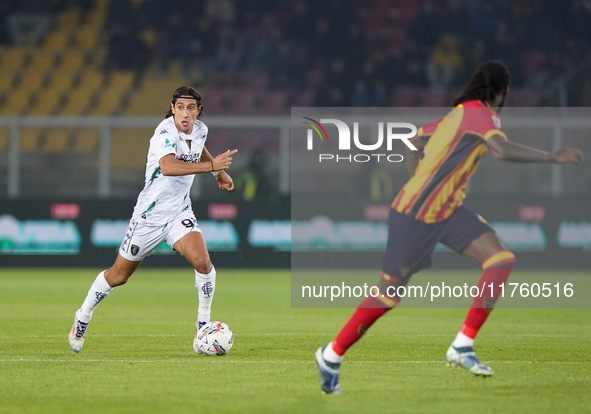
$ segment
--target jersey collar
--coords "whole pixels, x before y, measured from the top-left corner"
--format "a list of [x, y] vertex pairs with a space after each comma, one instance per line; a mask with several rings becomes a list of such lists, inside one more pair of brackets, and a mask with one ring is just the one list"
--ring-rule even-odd
[[490, 105], [487, 101], [477, 100], [470, 100], [468, 101], [462, 102], [462, 103], [457, 106], [459, 107], [490, 107]]

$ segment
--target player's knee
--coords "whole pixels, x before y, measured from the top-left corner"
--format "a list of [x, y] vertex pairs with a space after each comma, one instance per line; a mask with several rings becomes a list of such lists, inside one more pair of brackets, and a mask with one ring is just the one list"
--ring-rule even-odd
[[131, 275], [127, 272], [123, 271], [119, 269], [111, 268], [105, 272], [105, 279], [109, 285], [109, 286], [113, 287], [120, 286], [126, 283]]
[[207, 274], [211, 272], [213, 266], [208, 256], [203, 258], [200, 258], [193, 261], [193, 263], [195, 270], [199, 273], [203, 274]]
[[482, 268], [486, 270], [486, 269], [506, 266], [514, 266], [516, 260], [515, 256], [511, 251], [507, 250], [500, 250], [490, 256], [482, 262]]
[[[405, 293], [406, 286], [410, 277], [392, 276], [382, 272], [380, 280], [377, 286], [380, 292], [379, 300], [390, 309], [396, 307]], [[400, 292], [402, 288], [404, 292]]]

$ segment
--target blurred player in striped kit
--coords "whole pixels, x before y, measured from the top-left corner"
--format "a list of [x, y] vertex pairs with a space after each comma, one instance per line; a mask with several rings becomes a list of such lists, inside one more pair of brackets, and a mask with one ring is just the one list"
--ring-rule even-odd
[[554, 153], [544, 151], [510, 142], [503, 131], [498, 111], [503, 105], [509, 91], [510, 75], [508, 68], [501, 61], [488, 61], [478, 69], [452, 104], [453, 108], [445, 117], [418, 129], [417, 135], [410, 140], [419, 151], [407, 151], [407, 161], [411, 177], [392, 203], [389, 219], [389, 235], [379, 284], [380, 296], [366, 298], [333, 341], [316, 351], [315, 358], [319, 371], [322, 391], [326, 393], [341, 393], [339, 382], [340, 365], [345, 353], [371, 326], [380, 317], [401, 302], [399, 297], [387, 295], [388, 288], [406, 285], [413, 274], [431, 265], [431, 256], [437, 243], [441, 242], [457, 252], [474, 259], [482, 265], [483, 273], [478, 283], [479, 290], [493, 283], [493, 291], [487, 288], [483, 297], [476, 297], [461, 328], [446, 354], [447, 365], [463, 367], [476, 376], [493, 376], [493, 370], [479, 360], [473, 349], [474, 339], [493, 308], [500, 293], [499, 285], [505, 282], [513, 269], [515, 258], [484, 219], [463, 205], [468, 180], [476, 170], [482, 157], [490, 151], [496, 159], [512, 162], [567, 163], [577, 163], [583, 160], [583, 153], [577, 148], [564, 148]]

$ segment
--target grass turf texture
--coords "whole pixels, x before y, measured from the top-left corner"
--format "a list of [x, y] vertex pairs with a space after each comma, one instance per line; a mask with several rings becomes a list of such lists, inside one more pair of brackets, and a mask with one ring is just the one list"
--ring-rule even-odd
[[69, 351], [67, 337], [74, 314], [98, 271], [85, 269], [49, 270], [1, 269], [0, 274], [0, 413], [166, 413], [225, 412], [358, 413], [362, 412], [433, 413], [477, 412], [482, 413], [586, 413], [591, 405], [591, 309], [497, 309], [481, 332], [477, 345], [478, 355], [492, 366], [496, 376], [486, 379], [472, 377], [465, 370], [448, 368], [443, 363], [445, 352], [466, 315], [464, 309], [398, 309], [383, 317], [347, 355], [341, 375], [343, 396], [321, 395], [312, 352], [330, 340], [351, 314], [352, 309], [291, 309], [289, 271], [265, 271], [219, 270], [212, 318], [226, 322], [234, 332], [235, 344], [229, 355], [218, 357], [196, 356], [191, 347], [198, 299], [191, 270], [139, 270], [126, 286], [115, 289], [97, 309], [89, 327], [84, 348], [79, 355]]

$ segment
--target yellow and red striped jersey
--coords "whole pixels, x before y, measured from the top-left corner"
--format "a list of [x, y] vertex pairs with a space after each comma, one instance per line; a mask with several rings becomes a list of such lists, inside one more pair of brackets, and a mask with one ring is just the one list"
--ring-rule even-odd
[[472, 176], [488, 149], [486, 142], [493, 134], [505, 137], [498, 114], [482, 101], [473, 100], [464, 102], [451, 110], [444, 118], [419, 128], [418, 133], [425, 145], [424, 154], [411, 178], [400, 191], [392, 204], [392, 208], [399, 212], [413, 216], [417, 220], [427, 223], [434, 223], [446, 219], [459, 207], [463, 204], [468, 179]]

